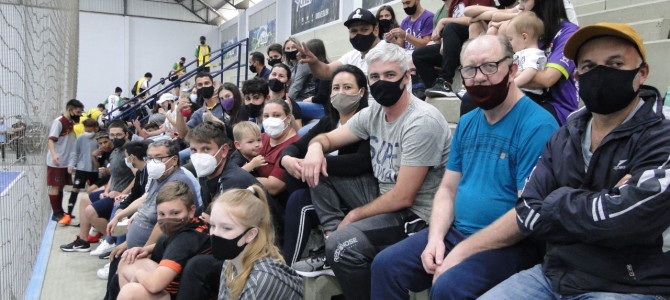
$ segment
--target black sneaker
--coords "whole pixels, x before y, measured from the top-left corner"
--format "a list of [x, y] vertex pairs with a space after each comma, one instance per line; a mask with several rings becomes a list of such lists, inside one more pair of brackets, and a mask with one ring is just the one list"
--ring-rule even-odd
[[297, 262], [291, 266], [299, 275], [306, 277], [316, 277], [322, 275], [335, 276], [333, 271], [326, 261], [326, 257], [324, 252], [322, 252], [304, 261]]
[[435, 83], [433, 87], [429, 89], [425, 90], [425, 93], [426, 97], [432, 98], [443, 97], [456, 97], [456, 95], [453, 91], [452, 92], [446, 84], [445, 86], [445, 80], [442, 78], [437, 78]]
[[65, 245], [60, 245], [60, 249], [65, 252], [89, 252], [90, 250], [90, 243], [81, 239], [78, 236], [73, 242]]
[[63, 217], [64, 215], [64, 213], [62, 212], [58, 213], [53, 213], [51, 219], [53, 221], [59, 222]]

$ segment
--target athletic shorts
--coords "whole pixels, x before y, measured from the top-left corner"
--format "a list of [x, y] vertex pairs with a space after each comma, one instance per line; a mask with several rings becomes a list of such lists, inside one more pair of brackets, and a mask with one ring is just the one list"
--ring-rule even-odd
[[68, 172], [68, 168], [58, 168], [47, 166], [47, 186], [53, 186], [62, 187], [66, 185], [72, 185], [72, 176]]
[[109, 197], [104, 197], [106, 198], [100, 198], [99, 200], [92, 202], [91, 206], [93, 207], [100, 218], [104, 218], [108, 220], [111, 218], [111, 214], [114, 206], [114, 199]]
[[73, 185], [73, 188], [78, 188], [80, 189], [85, 187], [87, 182], [91, 185], [99, 179], [98, 172], [92, 172], [76, 170], [75, 173]]

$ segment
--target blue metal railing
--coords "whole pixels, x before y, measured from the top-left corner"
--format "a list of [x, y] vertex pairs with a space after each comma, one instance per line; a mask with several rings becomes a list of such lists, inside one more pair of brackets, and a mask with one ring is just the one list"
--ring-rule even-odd
[[[232, 45], [217, 50], [210, 53], [210, 59], [194, 69], [181, 76], [175, 82], [170, 82], [151, 95], [131, 106], [127, 106], [126, 103], [106, 113], [104, 118], [110, 120], [123, 119], [135, 111], [150, 103], [155, 103], [158, 97], [164, 93], [171, 90], [183, 82], [193, 77], [199, 72], [208, 64], [220, 60], [221, 66], [221, 70], [210, 73], [214, 79], [220, 75], [220, 82], [223, 83], [223, 73], [229, 70], [236, 68], [236, 85], [240, 86], [240, 78], [242, 75], [242, 70], [244, 70], [244, 80], [248, 80], [248, 73], [247, 69], [249, 53], [249, 46], [248, 39], [244, 39]], [[139, 94], [130, 99], [128, 102], [138, 100], [143, 97], [153, 89], [165, 83], [168, 78], [173, 74], [181, 72], [197, 62], [197, 58], [175, 72], [170, 72], [167, 76], [162, 78], [157, 82]], [[227, 65], [224, 65], [224, 59], [226, 54], [237, 49], [237, 60]], [[150, 116], [146, 116], [139, 121], [141, 123]], [[121, 112], [118, 115], [112, 116], [115, 111]], [[246, 54], [243, 58], [242, 51]], [[244, 58], [245, 62], [241, 63]]]

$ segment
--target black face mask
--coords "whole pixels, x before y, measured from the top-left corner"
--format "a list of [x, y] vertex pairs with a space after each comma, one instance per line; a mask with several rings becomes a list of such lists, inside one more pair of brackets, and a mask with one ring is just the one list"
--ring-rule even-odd
[[379, 23], [380, 35], [381, 35], [390, 31], [392, 25], [392, 21], [389, 19], [381, 19], [377, 21], [379, 22]]
[[244, 250], [247, 245], [246, 242], [244, 245], [240, 246], [237, 245], [238, 241], [250, 230], [254, 227], [250, 227], [241, 234], [235, 238], [231, 239], [227, 239], [214, 235], [210, 235], [212, 253], [215, 258], [219, 260], [227, 260], [235, 258]]
[[358, 34], [352, 38], [350, 40], [351, 45], [352, 43], [353, 48], [361, 52], [367, 52], [372, 46], [376, 38], [373, 33], [371, 33], [367, 35]]
[[249, 65], [249, 68], [250, 72], [255, 73], [257, 72], [257, 69], [255, 65]]
[[281, 59], [269, 59], [268, 62], [269, 65], [272, 66], [273, 66], [278, 63], [281, 63]]
[[507, 7], [516, 3], [516, 0], [500, 0], [498, 1], [501, 7], [502, 8]]
[[291, 60], [295, 60], [297, 59], [297, 55], [298, 51], [296, 50], [292, 51], [285, 51], [284, 53], [287, 59]]
[[250, 115], [250, 116], [255, 118], [259, 116], [262, 111], [263, 107], [263, 105], [262, 104], [258, 105], [254, 104], [246, 104], [247, 110], [249, 111]]
[[70, 117], [73, 122], [75, 123], [79, 123], [81, 116], [75, 115], [71, 115]]
[[278, 79], [274, 78], [276, 79], [271, 79], [268, 81], [268, 85], [271, 91], [275, 92], [279, 92], [285, 89], [285, 84], [281, 82]]
[[122, 147], [125, 143], [126, 142], [125, 138], [114, 138], [112, 139], [112, 143], [114, 147], [114, 148], [118, 148]]
[[200, 41], [201, 45], [204, 45], [206, 41], [204, 40], [202, 40]]
[[407, 7], [403, 8], [403, 9], [407, 15], [413, 15], [417, 10], [417, 6], [415, 3], [415, 5], [411, 7]]
[[395, 104], [400, 98], [406, 87], [401, 89], [400, 85], [404, 77], [405, 73], [404, 72], [400, 79], [394, 82], [391, 81], [379, 80], [370, 86], [370, 91], [374, 99], [382, 106], [389, 107]]
[[208, 99], [212, 97], [214, 93], [214, 86], [210, 86], [206, 87], [203, 87], [198, 89], [197, 93], [200, 97], [204, 99]]
[[579, 75], [579, 94], [586, 107], [590, 112], [607, 115], [621, 110], [630, 104], [634, 100], [637, 95], [638, 91], [633, 90], [633, 81], [641, 67], [633, 70], [621, 70], [599, 65], [586, 73]]

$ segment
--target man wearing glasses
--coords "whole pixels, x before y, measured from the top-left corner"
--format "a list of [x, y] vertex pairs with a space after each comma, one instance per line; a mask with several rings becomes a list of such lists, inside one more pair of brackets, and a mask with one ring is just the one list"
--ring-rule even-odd
[[384, 250], [375, 258], [372, 268], [372, 299], [409, 299], [408, 291], [420, 291], [430, 288], [432, 283], [431, 295], [432, 299], [474, 299], [511, 275], [538, 262], [541, 256], [531, 244], [522, 244], [509, 248], [479, 254], [446, 271], [445, 256], [459, 243], [472, 234], [488, 225], [513, 207], [546, 142], [559, 126], [549, 113], [523, 94], [513, 81], [518, 68], [512, 61], [513, 50], [508, 40], [499, 36], [484, 35], [468, 42], [463, 47], [460, 72], [466, 88], [478, 107], [461, 118], [452, 140], [450, 156], [439, 188], [434, 197], [429, 227]]

